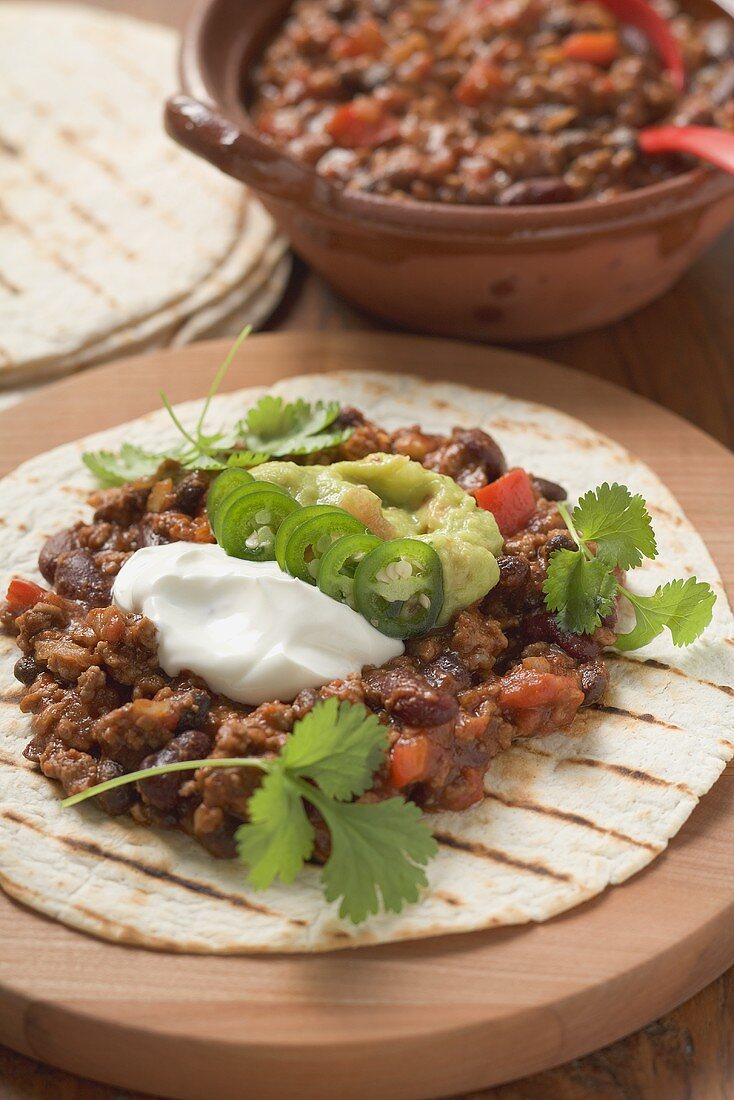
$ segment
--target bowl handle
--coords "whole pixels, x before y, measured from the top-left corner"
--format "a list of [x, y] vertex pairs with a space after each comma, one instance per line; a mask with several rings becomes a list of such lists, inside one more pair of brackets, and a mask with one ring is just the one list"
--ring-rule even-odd
[[321, 187], [316, 173], [268, 145], [254, 135], [249, 134], [201, 102], [179, 93], [168, 99], [165, 109], [165, 127], [169, 135], [180, 144], [208, 161], [224, 172], [244, 182], [257, 191], [262, 191], [275, 197], [300, 201], [307, 197], [319, 205], [324, 205], [329, 189]]

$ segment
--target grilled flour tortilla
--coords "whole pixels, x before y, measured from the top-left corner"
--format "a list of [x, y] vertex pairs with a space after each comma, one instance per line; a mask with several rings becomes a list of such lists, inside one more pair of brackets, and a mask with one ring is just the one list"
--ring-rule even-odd
[[24, 383], [137, 351], [166, 346], [262, 323], [278, 302], [288, 277], [287, 243], [263, 207], [244, 187], [176, 147], [162, 129], [161, 112], [166, 95], [176, 89], [177, 36], [172, 30], [85, 6], [3, 1], [0, 16], [0, 383]]
[[[69, 925], [114, 941], [191, 952], [302, 951], [408, 939], [546, 919], [626, 879], [662, 851], [733, 755], [734, 698], [725, 686], [734, 682], [734, 622], [712, 560], [675, 501], [651, 471], [618, 446], [567, 416], [543, 407], [459, 386], [433, 385], [404, 376], [336, 373], [291, 379], [272, 388], [286, 399], [328, 397], [357, 406], [387, 428], [417, 421], [428, 431], [448, 431], [454, 424], [483, 427], [495, 436], [510, 460], [564, 483], [572, 497], [612, 476], [645, 495], [658, 537], [661, 557], [631, 577], [648, 591], [673, 576], [696, 575], [712, 584], [718, 595], [712, 625], [695, 645], [679, 651], [661, 637], [635, 657], [607, 654], [612, 679], [603, 704], [579, 713], [571, 732], [522, 741], [497, 757], [488, 770], [485, 801], [464, 812], [431, 815], [441, 852], [428, 866], [429, 887], [420, 901], [396, 915], [380, 915], [357, 927], [338, 918], [335, 905], [325, 903], [316, 867], [308, 867], [293, 886], [277, 885], [259, 894], [245, 884], [245, 869], [238, 861], [216, 861], [184, 833], [147, 830], [125, 817], [112, 819], [90, 804], [64, 810], [51, 783], [22, 758], [31, 722], [16, 707], [21, 690], [11, 674], [17, 654], [12, 638], [0, 635], [0, 883], [11, 896]], [[2, 586], [15, 573], [37, 578], [37, 555], [47, 535], [89, 514], [85, 499], [93, 483], [80, 458], [84, 448], [117, 447], [125, 440], [163, 449], [177, 439], [163, 411], [36, 458], [0, 483]], [[233, 421], [264, 392], [256, 388], [215, 399], [212, 418]]]

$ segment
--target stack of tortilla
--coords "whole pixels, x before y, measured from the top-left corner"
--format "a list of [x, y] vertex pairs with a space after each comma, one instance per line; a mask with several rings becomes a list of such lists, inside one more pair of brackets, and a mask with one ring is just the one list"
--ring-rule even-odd
[[278, 303], [290, 272], [285, 243], [262, 206], [239, 184], [179, 148], [165, 134], [162, 123], [163, 102], [176, 88], [177, 35], [171, 30], [84, 6], [0, 1], [0, 390], [134, 352], [180, 343], [261, 323]]

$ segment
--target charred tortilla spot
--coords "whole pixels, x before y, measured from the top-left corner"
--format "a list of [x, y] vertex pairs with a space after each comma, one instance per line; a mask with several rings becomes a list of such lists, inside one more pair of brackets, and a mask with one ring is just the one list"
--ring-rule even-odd
[[241, 896], [220, 890], [210, 885], [182, 876], [148, 863], [143, 860], [124, 856], [99, 844], [74, 837], [47, 833], [37, 825], [12, 810], [0, 810], [0, 816], [15, 823], [47, 836], [71, 851], [77, 851], [122, 865], [149, 878], [165, 882], [197, 894], [266, 916], [276, 916], [298, 926], [306, 926], [308, 922], [299, 918], [283, 918], [283, 914], [248, 900]]
[[[734, 688], [728, 685], [716, 683], [707, 679], [693, 676], [681, 669], [653, 658], [639, 659], [620, 653], [612, 651], [605, 654], [606, 659], [631, 663], [640, 666], [670, 673], [679, 677], [692, 680], [698, 684], [712, 688], [734, 698]], [[723, 639], [727, 644], [734, 645], [734, 639]]]
[[444, 902], [446, 904], [452, 907], [459, 908], [464, 904], [461, 899], [447, 891], [436, 891], [433, 895], [433, 897]]
[[639, 721], [677, 731], [681, 730], [680, 726], [661, 719], [650, 713], [646, 712], [640, 713], [624, 708], [607, 704], [597, 703], [591, 703], [587, 709], [611, 715], [616, 715], [626, 717], [635, 721]]
[[463, 841], [449, 834], [435, 833], [435, 838], [440, 845], [465, 852], [476, 857], [489, 860], [540, 876], [550, 878], [560, 882], [572, 883], [574, 879], [570, 873], [555, 870], [538, 861], [526, 861], [510, 855], [502, 850], [485, 846], [477, 842]]
[[510, 808], [544, 815], [576, 825], [613, 838], [636, 847], [641, 847], [656, 854], [660, 851], [660, 847], [637, 839], [615, 829], [603, 826], [589, 818], [575, 812], [565, 811], [558, 808], [526, 800], [513, 800], [493, 791], [485, 793], [486, 798], [496, 801]]
[[[696, 798], [695, 794], [686, 784], [670, 781], [638, 769], [629, 768], [625, 765], [605, 761], [592, 757], [583, 757], [565, 757], [557, 758], [557, 766], [570, 765], [585, 766], [607, 770], [636, 781], [656, 786], [677, 789], [689, 797]], [[548, 759], [554, 759], [553, 754], [531, 745], [516, 745], [519, 751]]]
[[630, 768], [624, 765], [603, 761], [592, 757], [566, 757], [558, 763], [564, 764], [584, 766], [604, 769], [615, 773], [637, 782], [650, 785], [677, 789], [691, 798], [696, 797], [688, 785], [681, 782], [670, 781], [639, 769]]

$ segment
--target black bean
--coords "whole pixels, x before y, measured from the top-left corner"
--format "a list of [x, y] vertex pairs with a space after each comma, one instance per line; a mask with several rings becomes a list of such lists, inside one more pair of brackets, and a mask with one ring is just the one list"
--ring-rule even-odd
[[548, 540], [546, 544], [546, 551], [548, 555], [558, 550], [565, 549], [574, 551], [577, 547], [570, 534], [560, 531], [552, 535]]
[[559, 501], [567, 499], [567, 491], [560, 485], [544, 478], [533, 476], [533, 483], [536, 490], [541, 496], [550, 501]]
[[435, 688], [455, 694], [471, 685], [471, 674], [459, 657], [454, 651], [449, 650], [443, 653], [424, 668], [423, 674], [430, 685]]
[[[207, 735], [199, 731], [187, 731], [174, 738], [162, 750], [148, 756], [142, 761], [141, 768], [148, 768], [188, 760], [193, 760], [206, 757], [210, 751], [211, 741]], [[137, 787], [144, 802], [162, 811], [170, 811], [174, 809], [178, 800], [178, 794], [181, 784], [193, 775], [193, 769], [191, 773], [179, 772], [156, 776], [138, 782]]]
[[175, 510], [191, 515], [195, 515], [208, 488], [209, 480], [197, 471], [184, 477], [176, 488], [174, 502]]
[[[130, 808], [136, 799], [134, 784], [129, 784], [96, 796], [96, 800], [105, 813], [115, 816], [126, 813]], [[98, 783], [105, 782], [125, 774], [125, 770], [118, 762], [105, 758], [98, 763], [96, 779]]]
[[584, 705], [590, 705], [599, 701], [603, 695], [607, 686], [609, 678], [608, 670], [601, 659], [595, 659], [580, 667], [580, 685], [584, 695]]
[[37, 664], [33, 657], [29, 656], [23, 656], [16, 662], [13, 670], [15, 678], [23, 684], [29, 687], [40, 674], [42, 670]]
[[517, 555], [502, 555], [497, 558], [500, 574], [499, 585], [506, 590], [514, 590], [524, 587], [530, 577], [530, 565], [526, 559]]
[[181, 732], [198, 728], [208, 716], [212, 702], [211, 697], [204, 691], [192, 692], [191, 701], [182, 709], [176, 729]]

